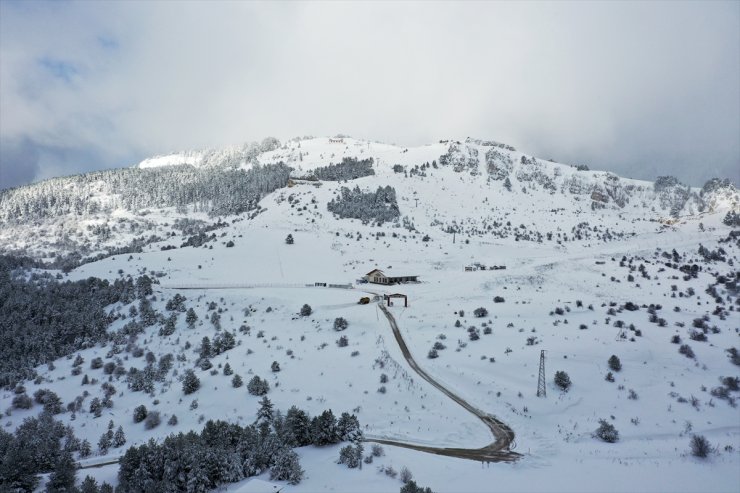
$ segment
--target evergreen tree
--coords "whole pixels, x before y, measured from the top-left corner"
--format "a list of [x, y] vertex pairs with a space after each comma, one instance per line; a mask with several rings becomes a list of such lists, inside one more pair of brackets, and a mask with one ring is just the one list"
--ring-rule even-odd
[[200, 388], [200, 381], [199, 379], [192, 370], [188, 369], [185, 373], [185, 376], [183, 380], [183, 392], [187, 395], [192, 393], [196, 391]]
[[616, 372], [620, 371], [622, 367], [620, 359], [615, 355], [613, 355], [609, 358], [608, 363], [608, 367], [609, 365], [610, 369]]
[[192, 307], [187, 310], [186, 317], [186, 325], [187, 323], [189, 329], [193, 329], [198, 319], [198, 317], [193, 308]]
[[52, 493], [66, 493], [73, 489], [75, 485], [75, 481], [77, 465], [69, 451], [61, 454], [57, 461], [46, 485], [47, 492]]
[[159, 333], [160, 336], [165, 337], [174, 334], [176, 328], [177, 314], [173, 312], [166, 320], [162, 328], [160, 328]]
[[224, 366], [223, 371], [223, 375], [228, 376], [233, 374], [233, 371], [229, 363], [227, 362]]
[[102, 412], [102, 405], [100, 400], [97, 396], [91, 401], [90, 408], [90, 413], [92, 413], [96, 418], [101, 416]]
[[62, 404], [61, 400], [57, 394], [51, 391], [46, 390], [42, 397], [43, 411], [51, 415], [61, 414], [62, 410]]
[[117, 448], [123, 446], [126, 442], [126, 438], [122, 426], [119, 426], [115, 433], [113, 437], [112, 444], [114, 448]]
[[337, 424], [336, 419], [331, 410], [325, 410], [322, 414], [312, 419], [312, 436], [313, 444], [320, 446], [337, 443], [340, 441], [337, 429]]
[[83, 439], [81, 443], [80, 444], [79, 454], [81, 458], [85, 458], [89, 456], [92, 452], [91, 446], [90, 442], [86, 439]]
[[206, 336], [202, 340], [200, 350], [200, 358], [211, 358], [212, 354], [211, 340]]
[[106, 455], [111, 445], [112, 440], [111, 439], [107, 432], [102, 434], [97, 445], [101, 455]]
[[337, 432], [341, 441], [347, 441], [359, 443], [363, 438], [363, 434], [361, 430], [359, 421], [354, 414], [351, 415], [344, 411], [337, 422]]
[[138, 423], [144, 420], [146, 417], [148, 413], [147, 409], [144, 405], [140, 405], [136, 407], [135, 406], [133, 413], [133, 419], [134, 423]]
[[303, 469], [301, 468], [298, 455], [292, 450], [286, 447], [281, 447], [276, 453], [274, 457], [273, 463], [270, 469], [270, 480], [277, 480], [286, 481], [290, 484], [294, 485], [299, 483], [303, 477], [304, 473]]
[[429, 487], [424, 487], [418, 486], [414, 480], [410, 480], [402, 486], [399, 493], [434, 493]]
[[153, 308], [152, 309], [151, 302], [146, 298], [140, 298], [139, 308], [140, 320], [142, 324], [146, 327], [150, 326], [155, 324], [157, 320], [157, 315]]
[[292, 234], [288, 234], [285, 240], [285, 243], [289, 245], [290, 245], [294, 244], [294, 240]]
[[348, 324], [347, 320], [342, 317], [337, 317], [334, 322], [333, 327], [335, 331], [342, 331], [348, 328]]
[[255, 423], [260, 424], [264, 423], [271, 424], [274, 416], [273, 405], [267, 396], [263, 396], [259, 403], [260, 406], [257, 413], [257, 417]]
[[96, 480], [92, 477], [88, 475], [82, 482], [80, 488], [80, 493], [99, 493], [100, 491]]
[[567, 373], [563, 371], [556, 371], [554, 378], [554, 383], [563, 391], [567, 392], [571, 385], [571, 381]]
[[277, 361], [273, 361], [271, 365], [271, 370], [274, 372], [279, 372], [280, 370], [280, 366]]
[[362, 461], [362, 446], [359, 442], [355, 446], [351, 445], [347, 445], [341, 449], [338, 461], [339, 464], [345, 464], [349, 468], [356, 468], [361, 467]]
[[243, 385], [243, 381], [239, 374], [234, 375], [234, 376], [231, 381], [232, 385], [234, 388], [238, 388], [242, 386]]
[[619, 433], [613, 425], [605, 420], [599, 420], [600, 426], [595, 432], [595, 436], [599, 438], [603, 441], [609, 443], [613, 443], [619, 441]]
[[312, 443], [311, 420], [309, 414], [295, 406], [293, 406], [286, 412], [285, 425], [289, 432], [288, 434], [294, 442], [292, 445], [297, 446], [305, 446]]
[[301, 309], [300, 311], [300, 315], [305, 317], [306, 316], [310, 316], [312, 313], [312, 309], [310, 305], [306, 304], [304, 304]]
[[249, 382], [247, 385], [247, 390], [251, 395], [260, 396], [265, 395], [269, 390], [269, 385], [267, 381], [260, 378], [259, 376], [255, 375]]

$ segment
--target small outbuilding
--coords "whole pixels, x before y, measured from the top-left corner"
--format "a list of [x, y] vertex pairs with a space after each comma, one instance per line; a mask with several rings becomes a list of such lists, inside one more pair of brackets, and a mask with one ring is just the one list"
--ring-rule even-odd
[[418, 282], [418, 276], [392, 276], [386, 275], [381, 269], [374, 269], [365, 275], [364, 279], [371, 283], [389, 285], [410, 282]]

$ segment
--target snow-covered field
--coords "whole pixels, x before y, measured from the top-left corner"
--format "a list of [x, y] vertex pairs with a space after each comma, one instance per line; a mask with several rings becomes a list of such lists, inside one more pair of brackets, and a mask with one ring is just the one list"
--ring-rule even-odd
[[[439, 492], [549, 491], [740, 491], [740, 412], [730, 401], [710, 395], [722, 378], [739, 376], [725, 349], [738, 346], [740, 313], [729, 308], [738, 295], [716, 288], [726, 301], [724, 315], [713, 314], [717, 303], [705, 290], [718, 273], [733, 274], [739, 261], [737, 239], [719, 244], [732, 230], [721, 222], [728, 208], [688, 215], [663, 226], [666, 213], [647, 210], [642, 203], [655, 200], [645, 182], [621, 181], [635, 186], [629, 204], [593, 209], [589, 195], [553, 192], [514, 180], [514, 194], [482, 172], [461, 174], [449, 168], [425, 168], [425, 176], [393, 172], [393, 164], [409, 167], [438, 159], [448, 146], [441, 143], [414, 149], [350, 140], [338, 144], [314, 138], [260, 155], [260, 164], [283, 161], [297, 168], [296, 176], [347, 156], [373, 156], [376, 174], [349, 182], [303, 182], [274, 192], [261, 201], [262, 213], [218, 230], [218, 240], [202, 247], [161, 250], [162, 245], [181, 246], [182, 235], [148, 246], [142, 254], [118, 255], [80, 266], [67, 275], [72, 280], [94, 276], [110, 279], [146, 272], [160, 272], [154, 307], [165, 314], [165, 302], [179, 292], [199, 318], [192, 330], [180, 315], [174, 335], [160, 338], [154, 325], [135, 343], [158, 358], [169, 353], [176, 355], [172, 374], [150, 394], [129, 391], [123, 379], [115, 381], [114, 406], [97, 419], [87, 412], [57, 416], [94, 445], [111, 420], [124, 427], [129, 445], [200, 427], [206, 419], [224, 419], [245, 424], [254, 422], [258, 400], [220, 371], [226, 363], [247, 382], [255, 374], [269, 380], [269, 398], [282, 411], [295, 404], [315, 415], [326, 408], [357, 413], [367, 439], [384, 438], [425, 445], [476, 448], [493, 441], [487, 427], [416, 374], [403, 358], [387, 321], [375, 304], [356, 304], [367, 292], [407, 294], [409, 308], [398, 301], [390, 308], [416, 361], [434, 378], [468, 402], [506, 422], [516, 433], [515, 450], [524, 455], [516, 464], [487, 464], [385, 446], [385, 455], [355, 471], [336, 463], [339, 447], [297, 449], [307, 478], [283, 491], [398, 492], [400, 481], [377, 471], [379, 466], [409, 467], [418, 483]], [[395, 187], [401, 214], [415, 230], [388, 223], [381, 226], [335, 218], [325, 207], [343, 185], [371, 190], [389, 184]], [[202, 338], [218, 333], [209, 317], [218, 312], [222, 330], [235, 331], [237, 347], [211, 359], [215, 372], [196, 370], [203, 386], [196, 393], [184, 396], [178, 377], [194, 365]], [[81, 386], [71, 357], [38, 369], [43, 383], [26, 383], [29, 395], [39, 388], [52, 388], [66, 404], [87, 389], [93, 398], [101, 393], [99, 384]], [[392, 286], [355, 283], [374, 267], [396, 276], [419, 275], [421, 283]], [[162, 412], [162, 424], [152, 430], [132, 421], [133, 408], [142, 404]], [[88, 364], [95, 356], [107, 360], [108, 346], [82, 350], [84, 374], [103, 383], [108, 377]], [[705, 435], [717, 450], [708, 459], [698, 459], [689, 454], [690, 435]], [[617, 443], [605, 443], [592, 436], [602, 418], [615, 425], [621, 436]], [[540, 351], [546, 355], [547, 397], [536, 397]], [[696, 278], [684, 279], [684, 273], [664, 264], [673, 262], [675, 249], [681, 265], [695, 263], [702, 267]], [[722, 246], [729, 262], [704, 262], [697, 252], [700, 244], [712, 251]], [[692, 322], [708, 315], [706, 342], [690, 340]], [[600, 175], [554, 164], [547, 171], [562, 181], [575, 174]], [[78, 472], [115, 482], [116, 465]], [[3, 426], [10, 431], [37, 408], [3, 416]], [[573, 386], [565, 393], [552, 382], [555, 371], [567, 371]], [[605, 379], [610, 355], [618, 355], [622, 365], [611, 383]], [[695, 351], [693, 360], [679, 353], [674, 334]], [[350, 327], [341, 333], [331, 328], [335, 317], [346, 317]], [[144, 360], [124, 352], [125, 366], [144, 367]], [[351, 290], [308, 286], [316, 283], [355, 284]], [[103, 462], [123, 453], [122, 447], [85, 462]], [[160, 224], [179, 214], [172, 209], [155, 212]], [[475, 263], [507, 269], [464, 271]], [[10, 408], [11, 391], [0, 393], [2, 408]], [[434, 359], [427, 357], [436, 341], [445, 346]], [[308, 318], [297, 315], [305, 302], [314, 309]], [[349, 338], [346, 348], [335, 343], [341, 335]], [[165, 424], [172, 414], [179, 418], [176, 426]], [[488, 312], [480, 318], [473, 314], [481, 306]], [[117, 320], [110, 330], [121, 328], [127, 320]], [[296, 241], [290, 246], [284, 240], [289, 233]], [[650, 304], [659, 320], [651, 323]], [[552, 240], [533, 241], [538, 233]], [[128, 314], [128, 305], [113, 308]], [[238, 492], [239, 483], [224, 489]], [[281, 371], [270, 371], [275, 360]]]

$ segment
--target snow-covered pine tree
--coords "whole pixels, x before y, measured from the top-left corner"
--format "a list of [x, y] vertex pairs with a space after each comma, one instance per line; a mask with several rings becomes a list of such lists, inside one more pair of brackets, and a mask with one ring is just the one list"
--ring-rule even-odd
[[286, 481], [290, 484], [294, 485], [299, 483], [303, 477], [304, 473], [303, 469], [301, 468], [298, 455], [288, 447], [281, 447], [275, 454], [272, 465], [270, 468], [270, 480], [277, 480]]

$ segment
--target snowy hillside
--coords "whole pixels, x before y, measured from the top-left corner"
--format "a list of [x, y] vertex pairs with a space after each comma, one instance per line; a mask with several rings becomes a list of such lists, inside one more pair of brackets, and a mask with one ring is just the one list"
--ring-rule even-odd
[[[414, 149], [348, 138], [295, 139], [282, 144], [270, 137], [262, 142], [221, 150], [192, 151], [148, 159], [133, 168], [48, 180], [40, 183], [0, 192], [0, 250], [48, 259], [54, 254], [57, 266], [70, 266], [111, 253], [136, 252], [143, 246], [184, 232], [183, 219], [190, 234], [215, 228], [219, 217], [259, 210], [258, 199], [286, 183], [281, 170], [276, 174], [269, 165], [285, 163], [292, 168], [291, 177], [312, 179], [333, 166], [342, 166], [347, 160], [369, 165], [376, 180], [361, 180], [354, 184], [392, 186], [399, 190], [400, 221], [423, 229], [425, 233], [452, 232], [487, 236], [492, 239], [510, 237], [534, 241], [560, 241], [621, 236], [655, 230], [662, 225], [708, 213], [737, 211], [740, 201], [737, 190], [728, 180], [711, 180], [702, 189], [685, 187], [672, 177], [662, 177], [654, 183], [625, 179], [607, 172], [590, 171], [534, 158], [501, 143], [471, 139], [461, 142], [448, 140]], [[553, 214], [563, 219], [560, 230], [551, 228]], [[588, 232], [585, 225], [597, 218]], [[179, 220], [181, 224], [173, 230], [172, 223]]]
[[[39, 284], [99, 278], [118, 283], [104, 331], [70, 339], [66, 355], [29, 362], [28, 376], [0, 391], [3, 430], [13, 433], [26, 419], [40, 414], [45, 404], [15, 405], [42, 389], [54, 391], [64, 408], [53, 416], [93, 446], [88, 458], [74, 452], [81, 465], [108, 465], [78, 471], [78, 481], [88, 475], [115, 485], [119, 459], [128, 447], [179, 432], [200, 431], [208, 420], [222, 419], [245, 427], [255, 422], [261, 399], [246, 388], [255, 375], [266, 381], [275, 410], [298, 406], [314, 417], [328, 409], [357, 415], [365, 439], [362, 469], [336, 464], [343, 444], [295, 447], [306, 475], [295, 485], [276, 479], [286, 492], [342, 491], [355, 492], [398, 491], [403, 485], [395, 473], [406, 466], [419, 484], [438, 492], [552, 491], [737, 491], [740, 486], [740, 415], [736, 406], [740, 373], [738, 280], [740, 195], [730, 182], [717, 180], [692, 189], [667, 176], [651, 183], [538, 159], [500, 143], [470, 139], [410, 148], [348, 138], [299, 138], [279, 145], [272, 141], [221, 152], [190, 152], [146, 160], [111, 186], [104, 174], [63, 179], [0, 192], [0, 251], [45, 260], [52, 276]], [[390, 276], [419, 276], [419, 283], [388, 286], [358, 282], [375, 267]], [[125, 447], [97, 448], [111, 421], [126, 433]], [[247, 469], [267, 482], [270, 471], [239, 466], [226, 490], [235, 492], [248, 481]], [[705, 437], [713, 448], [707, 459], [693, 456], [689, 445], [693, 435]], [[161, 423], [152, 426], [133, 420], [136, 407], [160, 413]], [[32, 263], [34, 270], [12, 269], [16, 284], [46, 271]], [[544, 349], [546, 396], [537, 397], [540, 356]], [[612, 444], [596, 435], [602, 421], [619, 432]], [[384, 312], [382, 294], [407, 294], [409, 307], [398, 297]], [[188, 394], [183, 383], [192, 370], [201, 386]], [[5, 292], [7, 307], [16, 306], [21, 289]], [[20, 337], [28, 350], [44, 355], [36, 341]], [[139, 288], [144, 275], [154, 280], [150, 293]], [[372, 455], [372, 444], [385, 442], [383, 455]], [[131, 191], [143, 182], [153, 182], [145, 194]], [[514, 432], [513, 441], [500, 439], [507, 427]], [[90, 406], [107, 398], [111, 406]]]

